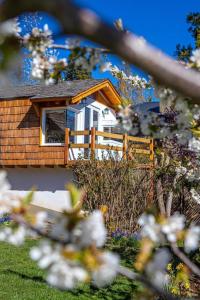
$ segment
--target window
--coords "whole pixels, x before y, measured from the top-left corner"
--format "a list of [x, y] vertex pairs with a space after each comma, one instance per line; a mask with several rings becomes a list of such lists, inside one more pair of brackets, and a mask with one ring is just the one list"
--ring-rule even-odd
[[[98, 130], [99, 122], [99, 111], [93, 107], [92, 106], [88, 107], [86, 105], [85, 109], [85, 113], [84, 128], [85, 130], [89, 130], [93, 127], [95, 127], [96, 130]], [[90, 143], [90, 137], [89, 135], [85, 135], [84, 138], [84, 143]], [[84, 149], [84, 157], [87, 158], [89, 157], [89, 149]], [[95, 137], [96, 141], [97, 143], [98, 141], [98, 136]]]
[[[65, 129], [66, 127], [72, 129], [70, 130], [75, 130], [76, 126], [76, 112], [70, 109], [49, 109], [49, 108], [43, 110], [42, 121], [42, 144], [47, 144], [60, 145], [65, 143]], [[74, 144], [74, 136], [70, 136], [70, 142]]]
[[[71, 110], [67, 110], [66, 113], [66, 124], [67, 128], [69, 128], [71, 130], [75, 130], [76, 118], [76, 114], [75, 112]], [[75, 139], [75, 137], [74, 136], [70, 136], [70, 143], [74, 143]]]
[[[107, 127], [103, 127], [103, 131], [107, 133], [117, 133], [115, 134], [119, 133], [119, 131], [117, 127], [109, 126], [105, 126]], [[108, 137], [104, 137], [104, 140], [112, 140], [110, 139], [118, 141], [118, 139]]]
[[93, 110], [93, 128], [94, 126], [97, 131], [98, 129], [98, 121], [99, 113], [95, 110]]
[[46, 111], [45, 126], [45, 144], [48, 143], [64, 143], [65, 141], [65, 134], [66, 120], [66, 116], [65, 118], [66, 111], [64, 110], [48, 110]]

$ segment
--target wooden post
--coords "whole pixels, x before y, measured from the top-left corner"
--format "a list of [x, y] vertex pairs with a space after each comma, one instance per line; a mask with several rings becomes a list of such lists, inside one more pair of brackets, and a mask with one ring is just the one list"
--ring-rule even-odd
[[154, 144], [153, 139], [151, 139], [149, 147], [150, 151], [150, 161], [152, 162], [152, 166], [150, 166], [150, 189], [148, 202], [148, 206], [151, 206], [153, 202], [154, 198], [154, 187], [155, 189], [154, 184]]
[[151, 139], [149, 147], [150, 151], [150, 161], [152, 161], [153, 163], [154, 159], [154, 144], [153, 139]]
[[91, 159], [95, 159], [95, 143], [96, 131], [95, 127], [92, 127], [91, 130]]
[[69, 161], [69, 155], [70, 139], [70, 130], [69, 128], [65, 128], [65, 146], [64, 161], [65, 165], [67, 165]]
[[127, 157], [128, 143], [128, 136], [129, 135], [125, 134], [123, 136], [123, 157], [126, 161]]

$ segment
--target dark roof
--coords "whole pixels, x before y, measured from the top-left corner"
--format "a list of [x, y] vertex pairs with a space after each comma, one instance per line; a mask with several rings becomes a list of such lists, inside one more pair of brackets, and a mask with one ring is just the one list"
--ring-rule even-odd
[[12, 86], [0, 87], [0, 99], [23, 98], [40, 98], [63, 97], [73, 97], [77, 95], [82, 92], [86, 91], [92, 87], [97, 85], [106, 80], [104, 79], [89, 79], [87, 80], [79, 80], [67, 81], [60, 83], [52, 85], [30, 85], [16, 86]]
[[160, 103], [158, 102], [145, 102], [141, 103], [134, 105], [133, 110], [138, 113], [147, 114], [150, 112], [153, 112], [159, 114], [160, 112]]

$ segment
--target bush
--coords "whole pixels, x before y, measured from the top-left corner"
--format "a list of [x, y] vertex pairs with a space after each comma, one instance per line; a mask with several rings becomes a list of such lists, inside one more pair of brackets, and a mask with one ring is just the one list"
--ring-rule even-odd
[[152, 192], [150, 179], [152, 175], [152, 171], [143, 169], [143, 170], [137, 169], [137, 165], [132, 161], [118, 160], [113, 158], [108, 160], [105, 159], [101, 160], [90, 160], [86, 161], [80, 160], [78, 162], [74, 167], [74, 171], [79, 187], [85, 187], [86, 192], [86, 196], [84, 204], [84, 208], [89, 211], [106, 206], [108, 210], [105, 214], [105, 220], [109, 233], [119, 229], [126, 233], [133, 233], [137, 228], [137, 220], [138, 218], [152, 200]]

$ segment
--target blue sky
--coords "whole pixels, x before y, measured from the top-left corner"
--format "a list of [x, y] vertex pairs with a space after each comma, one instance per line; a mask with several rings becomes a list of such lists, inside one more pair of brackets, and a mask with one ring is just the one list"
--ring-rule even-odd
[[[118, 18], [122, 18], [123, 21], [126, 28], [138, 35], [143, 36], [146, 40], [166, 53], [173, 56], [177, 43], [186, 44], [193, 42], [187, 30], [188, 28], [186, 21], [186, 17], [189, 12], [196, 12], [200, 10], [200, 0], [159, 0], [145, 0], [141, 1], [129, 0], [76, 0], [74, 1], [82, 6], [93, 9], [96, 13], [109, 22], [112, 23]], [[60, 28], [56, 22], [48, 16], [43, 16], [40, 24], [48, 23], [50, 28], [52, 29], [55, 34], [59, 32]], [[102, 74], [96, 70], [93, 77], [97, 78], [108, 77], [112, 80], [112, 78], [108, 72]], [[62, 44], [66, 38], [60, 38], [55, 41]], [[112, 57], [111, 60], [114, 64], [118, 63], [117, 59]], [[144, 75], [141, 71], [134, 69], [138, 73]], [[64, 52], [61, 51], [59, 56], [63, 56]], [[25, 31], [28, 29], [25, 23]], [[31, 23], [35, 23], [33, 19]]]
[[178, 42], [185, 44], [191, 41], [190, 35], [187, 31], [186, 16], [189, 12], [196, 12], [200, 11], [200, 0], [148, 0], [138, 1], [132, 0], [76, 0], [76, 3], [81, 4], [81, 5], [92, 9], [101, 16], [104, 17], [107, 21], [112, 22], [119, 17], [123, 19], [125, 27], [138, 35], [142, 35], [148, 41], [170, 55], [173, 55], [175, 47]]

